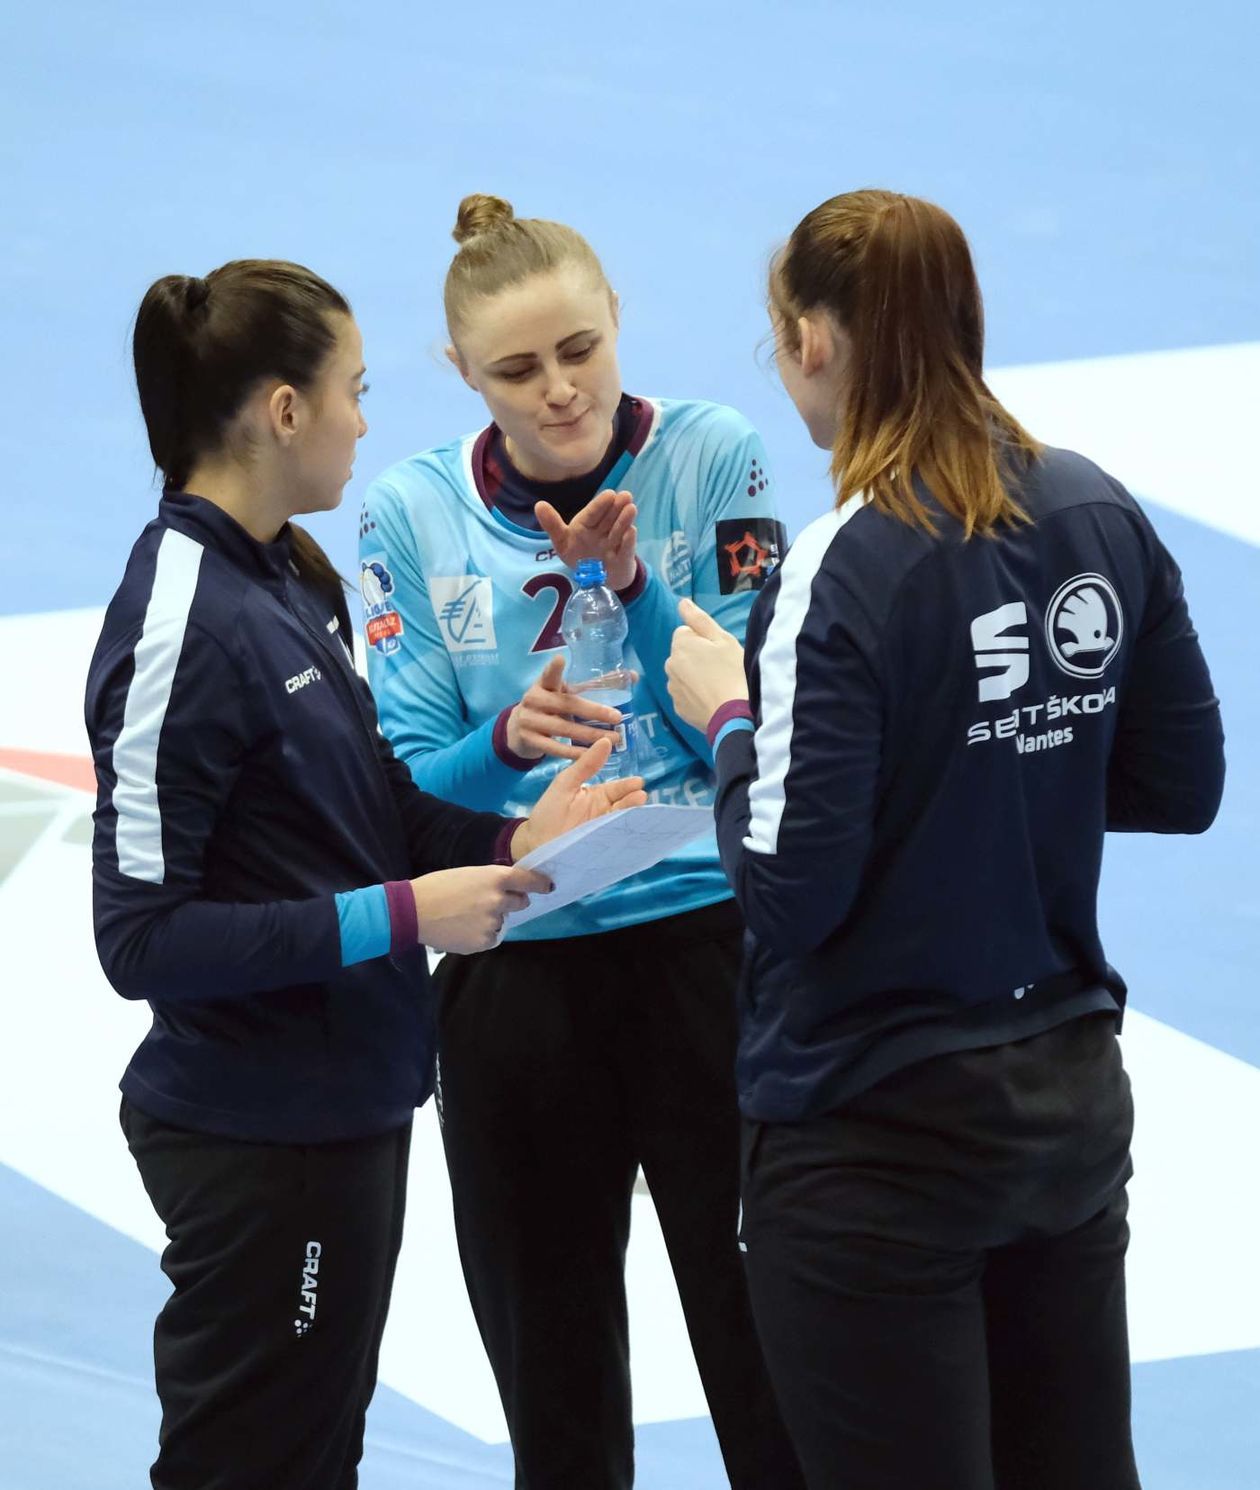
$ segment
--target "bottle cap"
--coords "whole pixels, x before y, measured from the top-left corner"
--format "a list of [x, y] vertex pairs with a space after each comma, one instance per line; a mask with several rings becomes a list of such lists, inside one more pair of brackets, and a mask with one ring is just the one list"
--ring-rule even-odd
[[595, 558], [583, 558], [578, 561], [576, 572], [576, 580], [579, 587], [583, 589], [605, 584], [606, 576], [605, 566], [602, 560]]

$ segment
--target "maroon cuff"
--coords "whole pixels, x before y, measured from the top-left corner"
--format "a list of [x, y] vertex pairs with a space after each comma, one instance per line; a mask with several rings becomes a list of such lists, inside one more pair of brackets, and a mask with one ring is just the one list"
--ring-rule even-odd
[[716, 738], [721, 729], [731, 720], [740, 718], [752, 721], [754, 716], [749, 703], [746, 699], [733, 699], [720, 706], [711, 717], [706, 728], [706, 737], [711, 749], [715, 744]]
[[507, 737], [508, 719], [515, 705], [504, 709], [497, 717], [492, 734], [492, 747], [497, 758], [504, 764], [518, 771], [525, 772], [537, 765], [538, 761], [520, 756], [510, 749]]
[[391, 881], [384, 884], [389, 911], [391, 935], [390, 955], [396, 955], [413, 950], [419, 943], [418, 919], [414, 892], [410, 881]]
[[493, 856], [490, 862], [494, 864], [511, 866], [513, 862], [511, 851], [512, 840], [517, 829], [526, 819], [520, 818], [513, 818], [507, 820], [497, 836], [493, 848]]
[[616, 593], [623, 606], [628, 605], [638, 598], [643, 592], [647, 586], [649, 574], [644, 562], [636, 557], [636, 569], [635, 576], [630, 585]]

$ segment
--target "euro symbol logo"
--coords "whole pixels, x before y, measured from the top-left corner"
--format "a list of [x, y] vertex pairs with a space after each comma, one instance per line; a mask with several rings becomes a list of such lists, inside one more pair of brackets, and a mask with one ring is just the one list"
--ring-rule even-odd
[[448, 649], [455, 651], [477, 650], [484, 651], [495, 646], [492, 581], [483, 576], [434, 577], [430, 582], [430, 599]]

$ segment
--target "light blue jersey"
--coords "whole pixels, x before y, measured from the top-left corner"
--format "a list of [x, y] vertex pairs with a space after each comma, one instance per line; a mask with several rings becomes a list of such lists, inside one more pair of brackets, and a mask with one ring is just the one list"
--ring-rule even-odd
[[[517, 760], [506, 746], [505, 717], [564, 643], [558, 624], [575, 583], [543, 532], [518, 526], [488, 504], [481, 459], [489, 430], [396, 463], [369, 486], [361, 520], [361, 573], [371, 681], [384, 731], [422, 789], [470, 807], [524, 817], [565, 761], [549, 758], [533, 764]], [[674, 713], [664, 674], [681, 597], [690, 597], [742, 639], [753, 598], [784, 555], [784, 532], [776, 517], [762, 440], [746, 419], [730, 408], [703, 402], [642, 399], [636, 403], [638, 429], [603, 485], [635, 494], [641, 574], [626, 604], [630, 630], [625, 662], [641, 675], [633, 698], [639, 726], [640, 767], [651, 801], [711, 807], [716, 783], [708, 743]], [[519, 939], [554, 939], [601, 932], [699, 908], [730, 897], [711, 834], [644, 872], [517, 930]]]

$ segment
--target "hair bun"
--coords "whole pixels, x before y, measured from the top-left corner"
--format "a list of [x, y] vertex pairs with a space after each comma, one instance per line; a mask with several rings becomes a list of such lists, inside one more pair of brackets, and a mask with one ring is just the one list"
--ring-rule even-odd
[[473, 237], [490, 231], [514, 220], [515, 214], [512, 205], [500, 197], [483, 194], [471, 194], [463, 199], [458, 207], [457, 220], [451, 236], [461, 245]]
[[210, 293], [210, 286], [206, 279], [198, 277], [190, 276], [186, 278], [184, 290], [185, 298], [185, 309], [189, 312], [194, 312], [202, 308], [208, 300]]

